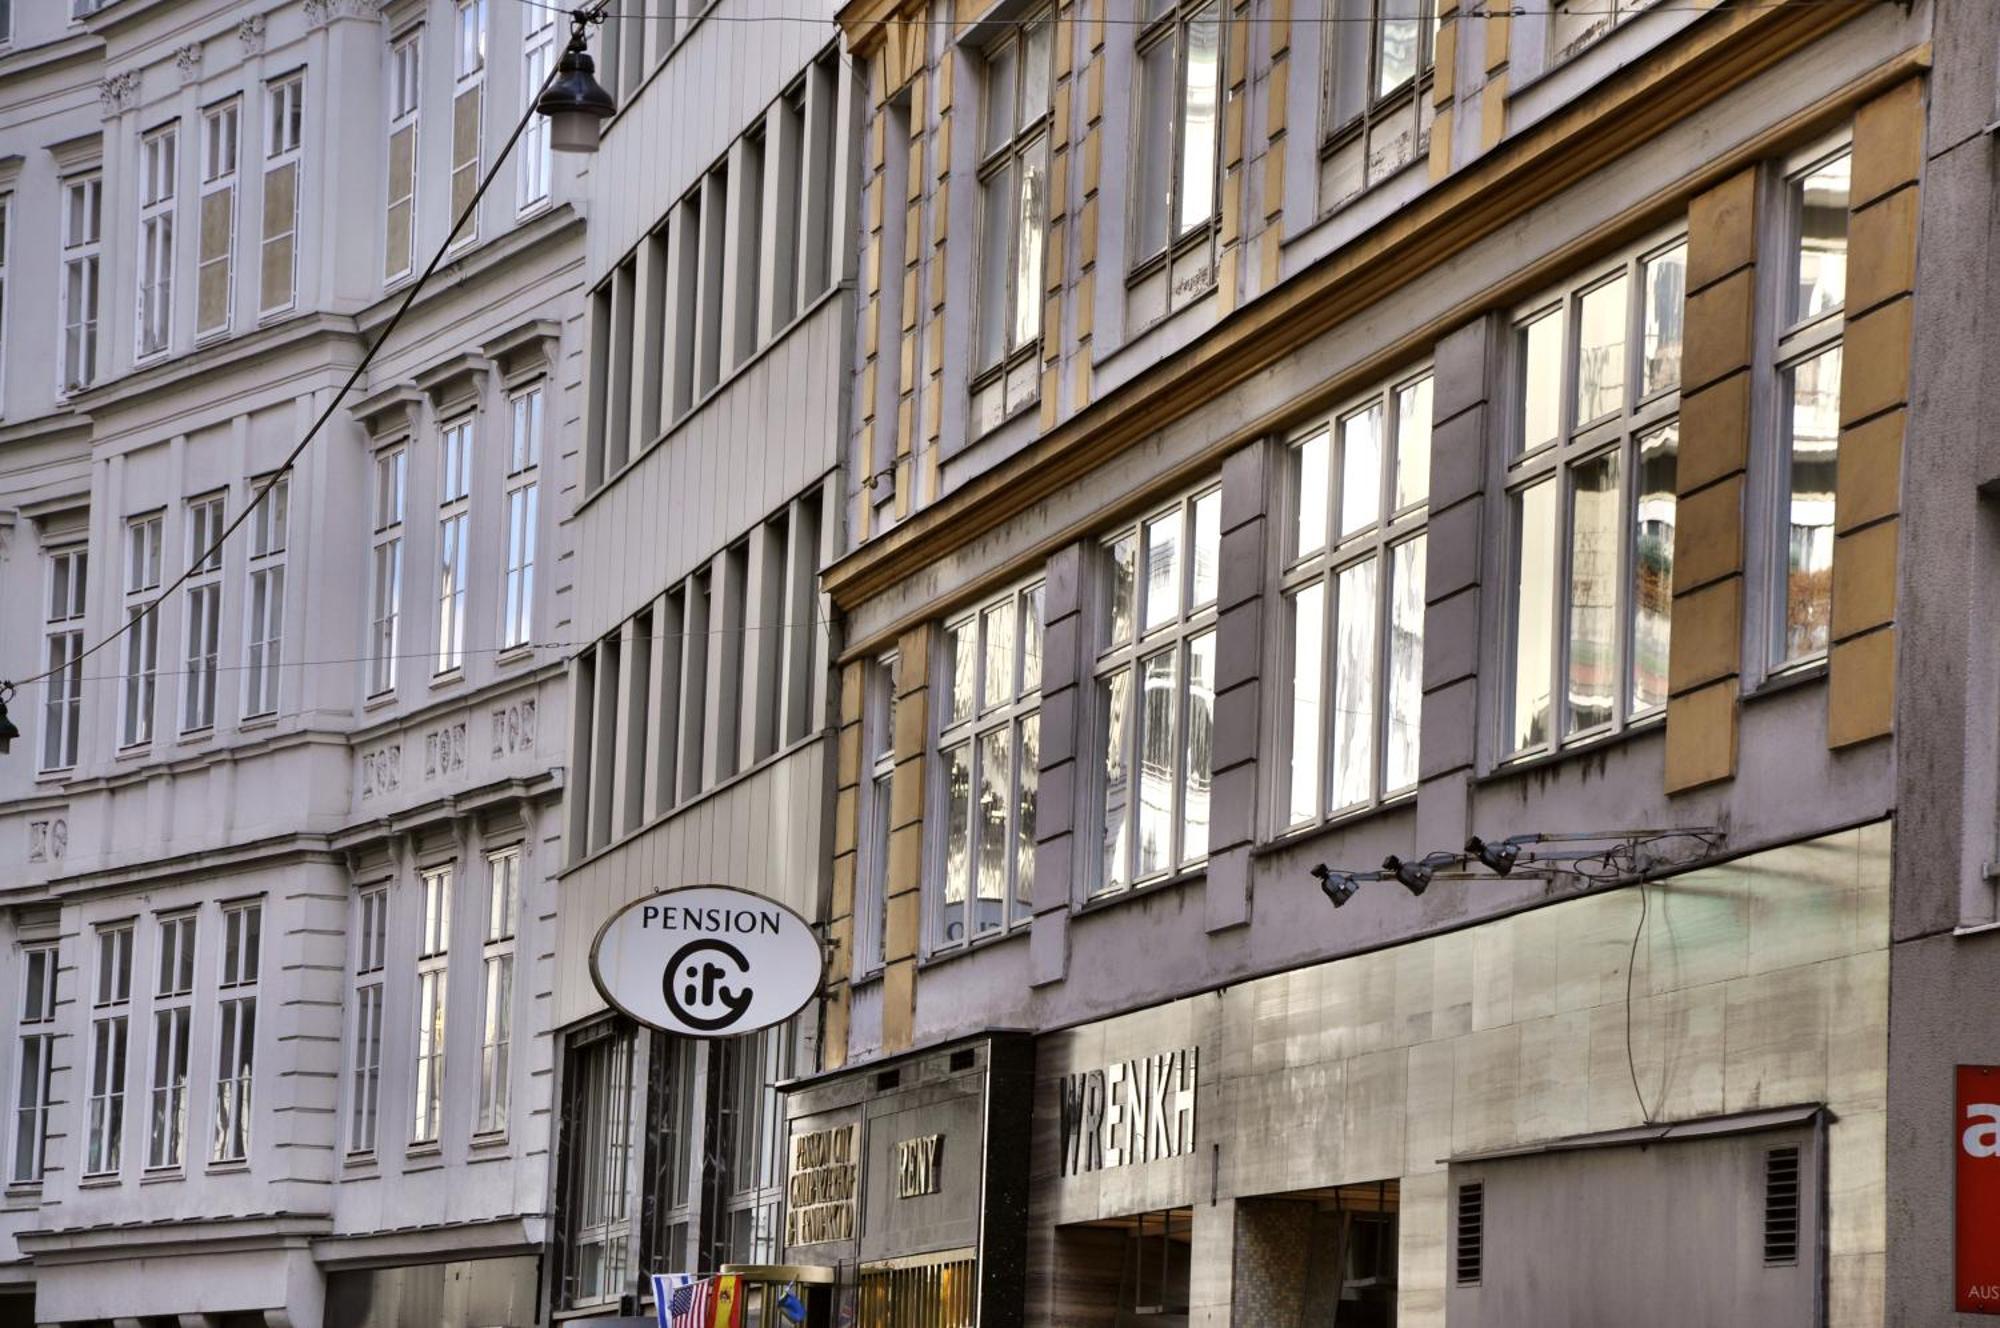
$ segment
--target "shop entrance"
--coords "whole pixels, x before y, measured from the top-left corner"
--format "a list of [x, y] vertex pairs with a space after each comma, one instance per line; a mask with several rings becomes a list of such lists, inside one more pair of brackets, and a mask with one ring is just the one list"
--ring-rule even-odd
[[1056, 1281], [1056, 1316], [1061, 1322], [1131, 1328], [1175, 1328], [1188, 1322], [1193, 1219], [1192, 1208], [1183, 1207], [1057, 1228], [1057, 1244], [1060, 1267]]
[[1399, 1251], [1399, 1182], [1383, 1181], [1239, 1199], [1237, 1208], [1231, 1285], [1234, 1322], [1279, 1324], [1289, 1328], [1392, 1328], [1396, 1321], [1397, 1274]]

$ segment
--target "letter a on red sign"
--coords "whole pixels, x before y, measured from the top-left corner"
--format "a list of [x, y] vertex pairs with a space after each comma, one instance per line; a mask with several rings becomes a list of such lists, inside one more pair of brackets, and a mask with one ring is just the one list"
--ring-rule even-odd
[[1957, 1066], [1954, 1144], [1956, 1155], [1956, 1306], [1959, 1311], [2000, 1316], [2000, 1066]]

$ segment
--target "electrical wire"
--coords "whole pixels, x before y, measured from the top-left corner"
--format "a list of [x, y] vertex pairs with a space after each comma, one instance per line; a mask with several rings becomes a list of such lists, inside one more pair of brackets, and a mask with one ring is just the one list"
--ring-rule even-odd
[[[537, 102], [560, 73], [560, 61], [555, 62], [471, 197], [457, 217], [448, 234], [388, 320], [381, 327], [351, 372], [280, 466], [267, 477], [255, 495], [190, 564], [150, 602], [125, 620], [115, 631], [63, 663], [19, 680], [0, 680], [0, 696], [72, 668], [127, 634], [137, 625], [157, 613], [158, 606], [217, 554], [227, 539], [249, 519], [279, 480], [289, 474], [302, 454], [327, 423], [365, 373], [443, 261], [460, 232], [472, 218], [507, 158], [537, 113]], [[587, 22], [599, 21], [609, 0], [596, 0], [571, 14], [578, 34]]]
[[[1722, 8], [1745, 10], [1850, 7], [1901, 2], [1894, 0], [1723, 0], [1719, 3], [1654, 4], [1637, 7], [1629, 3], [1620, 8], [1531, 7], [1523, 6], [1475, 6], [1458, 14], [1462, 20], [1560, 15], [1571, 17], [1616, 17], [1655, 12], [1703, 13]], [[652, 13], [603, 10], [601, 18], [678, 23], [788, 23], [835, 27], [838, 20], [830, 16], [798, 14], [727, 15], [704, 11]], [[1230, 24], [1319, 26], [1343, 23], [1376, 23], [1373, 15], [1321, 15], [1287, 17], [1243, 15], [1225, 19]], [[940, 27], [955, 31], [962, 26], [957, 20], [925, 17], [889, 17], [870, 21], [869, 27]], [[1072, 15], [1057, 22], [1102, 24], [1146, 28], [1164, 20], [1156, 18]], [[1028, 18], [997, 17], [975, 21], [980, 28], [1028, 27], [1049, 20], [1047, 14]], [[555, 0], [514, 0], [525, 7], [557, 13], [570, 13], [569, 8]]]
[[1625, 976], [1624, 1027], [1624, 1046], [1632, 1088], [1644, 1124], [1652, 1125], [1652, 1113], [1641, 1090], [1637, 1076], [1633, 1032], [1633, 1000], [1637, 951], [1649, 916], [1649, 896], [1647, 876], [1641, 871], [1637, 882], [1641, 904], [1640, 914], [1631, 942]]

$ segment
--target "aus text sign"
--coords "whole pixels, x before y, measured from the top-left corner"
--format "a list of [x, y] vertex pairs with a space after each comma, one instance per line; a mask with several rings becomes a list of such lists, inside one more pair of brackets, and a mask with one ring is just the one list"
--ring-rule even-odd
[[1962, 1312], [2000, 1315], [2000, 1066], [1961, 1065], [1957, 1067], [1954, 1137], [1956, 1156], [1956, 1308]]

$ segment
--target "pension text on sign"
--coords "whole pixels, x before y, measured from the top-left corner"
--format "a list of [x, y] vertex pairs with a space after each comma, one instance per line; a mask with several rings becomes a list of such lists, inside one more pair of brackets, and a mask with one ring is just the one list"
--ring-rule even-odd
[[806, 1244], [853, 1239], [856, 1233], [855, 1210], [858, 1187], [858, 1166], [855, 1153], [859, 1126], [851, 1124], [794, 1135], [792, 1141], [787, 1189], [786, 1244]]

